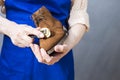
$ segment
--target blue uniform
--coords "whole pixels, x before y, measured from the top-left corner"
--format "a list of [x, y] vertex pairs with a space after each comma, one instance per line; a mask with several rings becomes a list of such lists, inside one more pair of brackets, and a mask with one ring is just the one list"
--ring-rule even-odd
[[[2, 50], [0, 58], [0, 80], [74, 80], [74, 68], [72, 51], [71, 51], [64, 57], [58, 62], [53, 65], [47, 66], [49, 65], [43, 64], [38, 62], [31, 50], [30, 48], [21, 48], [14, 45], [12, 43], [9, 37], [5, 36], [4, 37], [4, 38]], [[68, 26], [67, 21], [67, 20], [69, 16], [71, 4], [71, 0], [7, 0], [5, 1], [6, 11], [6, 18], [19, 24], [25, 24], [35, 27], [34, 23], [31, 17], [32, 14], [42, 6], [44, 6], [49, 9], [53, 16], [62, 22], [63, 25], [67, 27]]]

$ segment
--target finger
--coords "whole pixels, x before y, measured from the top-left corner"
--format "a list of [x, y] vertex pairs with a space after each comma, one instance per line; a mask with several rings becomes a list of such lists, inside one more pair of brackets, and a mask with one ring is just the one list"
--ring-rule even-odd
[[56, 54], [51, 60], [49, 63], [49, 65], [55, 64], [56, 63], [64, 56], [66, 55], [63, 53], [59, 54], [61, 53], [56, 53]]
[[39, 30], [42, 28], [40, 27], [35, 28], [38, 30]]
[[21, 38], [20, 38], [17, 43], [22, 45], [26, 47], [29, 47], [32, 42], [29, 42]]
[[53, 57], [52, 58], [47, 64], [48, 65], [52, 65], [59, 61], [60, 59], [61, 58]]
[[63, 52], [64, 48], [62, 45], [56, 45], [54, 49], [55, 49], [56, 52]]
[[30, 44], [30, 47], [33, 52], [35, 51], [34, 44]]
[[54, 48], [55, 51], [58, 52], [65, 52], [67, 48], [67, 46], [65, 45], [56, 45]]
[[67, 45], [63, 44], [65, 45], [56, 45], [54, 48], [56, 53], [55, 54], [51, 60], [48, 64], [49, 65], [51, 65], [59, 61], [62, 57], [66, 55], [67, 51], [68, 50]]
[[61, 55], [57, 56], [59, 55], [53, 56], [49, 56], [43, 48], [41, 48], [41, 52], [43, 59], [47, 62], [43, 62], [46, 63], [44, 64], [51, 65], [59, 61], [61, 57]]
[[37, 36], [39, 38], [43, 38], [44, 36], [44, 34], [37, 29], [35, 28], [30, 27], [26, 27], [27, 34], [31, 34]]
[[53, 58], [48, 64], [48, 65], [52, 65], [59, 61], [58, 59]]
[[35, 50], [35, 52], [34, 53], [39, 62], [42, 62], [43, 60], [41, 55], [40, 50], [38, 45], [34, 44]]
[[25, 35], [21, 37], [26, 43], [26, 44], [30, 45], [33, 41], [33, 38], [30, 37], [26, 35]]
[[44, 60], [48, 63], [51, 61], [52, 57], [49, 56], [46, 51], [42, 48], [39, 50], [41, 50], [41, 54]]
[[58, 62], [62, 57], [66, 55], [66, 52], [55, 52], [55, 54], [52, 59], [51, 62], [51, 64], [54, 63]]
[[39, 62], [43, 62], [43, 61], [40, 50], [38, 45], [34, 44], [29, 46], [31, 47], [31, 48], [35, 56]]

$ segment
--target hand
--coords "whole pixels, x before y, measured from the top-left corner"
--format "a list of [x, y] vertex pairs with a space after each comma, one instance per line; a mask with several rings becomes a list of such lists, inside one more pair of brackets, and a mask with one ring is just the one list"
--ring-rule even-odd
[[36, 44], [31, 44], [30, 46], [32, 50], [38, 61], [39, 62], [44, 63], [48, 65], [51, 65], [59, 61], [62, 57], [66, 55], [70, 49], [69, 50], [67, 45], [57, 45], [54, 47], [55, 53], [53, 56], [48, 55], [46, 51], [42, 48], [40, 49], [38, 45]]
[[31, 44], [30, 46], [32, 50], [38, 61], [46, 64], [51, 65], [57, 62], [64, 56], [77, 44], [79, 43], [77, 42], [79, 42], [86, 31], [86, 26], [85, 26], [81, 24], [77, 24], [73, 26], [69, 29], [69, 35], [64, 42], [64, 44], [62, 45], [56, 45], [54, 49], [55, 51], [55, 55], [51, 56], [49, 56], [43, 48], [40, 49], [38, 45], [34, 44]]
[[31, 35], [35, 35], [39, 38], [45, 37], [44, 36], [39, 30], [39, 28], [32, 28], [31, 26], [25, 25], [20, 24], [20, 25], [15, 23], [10, 25], [9, 30], [7, 30], [7, 34], [11, 39], [14, 45], [18, 46], [19, 47], [29, 47], [30, 45], [33, 41], [33, 39], [29, 36], [27, 35], [33, 34]]

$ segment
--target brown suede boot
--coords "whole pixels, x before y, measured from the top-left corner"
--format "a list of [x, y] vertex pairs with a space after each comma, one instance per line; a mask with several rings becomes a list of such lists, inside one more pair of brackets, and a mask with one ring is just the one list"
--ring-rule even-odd
[[40, 42], [40, 47], [45, 49], [49, 55], [50, 54], [54, 51], [54, 46], [58, 44], [62, 44], [65, 39], [66, 38], [68, 34], [67, 31], [63, 26], [60, 21], [54, 18], [51, 14], [48, 9], [47, 10], [44, 6], [42, 7], [38, 10], [32, 15], [33, 21], [34, 21], [36, 26], [41, 28], [41, 30], [39, 31], [43, 32], [43, 33], [45, 37], [46, 38], [40, 39], [40, 40], [39, 44]]

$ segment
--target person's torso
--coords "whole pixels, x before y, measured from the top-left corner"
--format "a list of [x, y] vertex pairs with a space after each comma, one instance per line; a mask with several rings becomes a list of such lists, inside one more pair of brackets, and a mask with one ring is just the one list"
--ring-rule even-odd
[[[0, 57], [0, 80], [24, 80], [46, 80], [73, 80], [74, 78], [74, 71], [72, 51], [69, 53], [57, 63], [54, 65], [48, 66], [44, 64], [38, 62], [34, 55], [32, 51], [29, 47], [25, 48], [21, 48], [16, 46], [13, 44], [12, 43], [9, 37], [5, 36], [4, 37], [2, 51]], [[6, 17], [10, 20], [14, 21], [20, 24], [27, 24], [33, 26], [31, 27], [35, 27], [31, 17], [32, 14], [42, 6], [44, 6], [49, 9], [53, 16], [62, 22], [63, 25], [67, 25], [66, 19], [69, 17], [71, 2], [70, 0], [7, 0], [5, 1], [6, 9]], [[11, 27], [10, 25], [9, 27]]]
[[6, 17], [9, 19], [21, 24], [21, 23], [23, 24], [27, 24], [33, 26], [34, 26], [33, 23], [31, 16], [33, 13], [41, 7], [44, 6], [50, 10], [50, 11], [54, 17], [61, 21], [63, 24], [66, 24], [66, 21], [69, 16], [70, 9], [71, 5], [71, 0], [7, 0], [5, 1], [6, 9]]
[[[29, 25], [33, 27], [35, 27], [34, 23], [31, 17], [32, 14], [41, 7], [44, 6], [51, 12], [54, 17], [61, 21], [64, 26], [68, 25], [67, 24], [67, 21], [66, 21], [69, 16], [70, 9], [71, 5], [71, 1], [69, 0], [58, 0], [60, 1], [56, 0], [5, 0], [6, 12], [6, 18], [8, 18], [10, 20], [17, 22], [19, 24], [25, 24]], [[9, 56], [9, 54], [13, 55], [17, 53], [18, 58], [21, 54], [22, 56], [23, 54], [20, 53], [28, 53], [32, 51], [31, 50], [27, 48], [28, 49], [24, 48], [25, 49], [21, 48], [20, 48], [14, 45], [11, 41], [9, 37], [5, 36], [4, 37], [3, 45], [2, 49], [2, 52], [0, 53], [3, 53]], [[39, 40], [37, 40], [35, 41], [39, 42]], [[25, 56], [25, 54], [24, 55]]]

